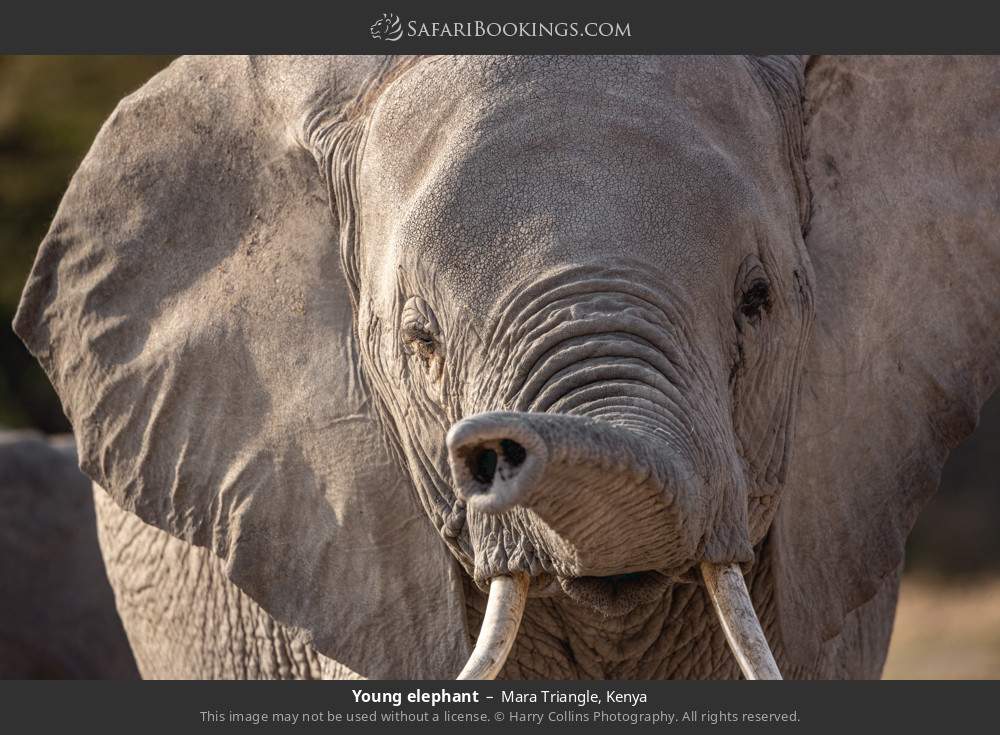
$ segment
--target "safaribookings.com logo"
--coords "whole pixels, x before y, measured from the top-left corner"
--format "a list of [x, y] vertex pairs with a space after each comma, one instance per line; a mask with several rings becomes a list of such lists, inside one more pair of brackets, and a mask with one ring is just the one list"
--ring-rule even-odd
[[370, 27], [370, 31], [372, 38], [376, 40], [395, 41], [399, 40], [403, 34], [402, 25], [399, 16], [391, 13], [383, 13], [381, 18]]
[[404, 25], [397, 14], [385, 13], [369, 28], [372, 39], [394, 42], [405, 36], [409, 38], [461, 38], [503, 37], [514, 38], [564, 38], [587, 37], [592, 38], [631, 37], [630, 23], [618, 21], [589, 22], [571, 21], [487, 22], [479, 20], [472, 21], [428, 22], [410, 20]]

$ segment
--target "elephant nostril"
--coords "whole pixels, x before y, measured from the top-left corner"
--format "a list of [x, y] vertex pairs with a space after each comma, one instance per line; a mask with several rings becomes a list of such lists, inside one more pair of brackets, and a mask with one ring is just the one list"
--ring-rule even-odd
[[485, 484], [489, 484], [493, 481], [498, 462], [497, 452], [492, 449], [482, 449], [469, 455], [468, 462], [469, 471], [478, 482]]
[[456, 495], [471, 509], [488, 514], [498, 514], [528, 502], [529, 495], [538, 488], [548, 460], [548, 449], [543, 437], [529, 424], [529, 420], [521, 415], [497, 413], [478, 415], [461, 420], [450, 429], [447, 436], [448, 458]]
[[524, 464], [527, 458], [527, 450], [519, 443], [511, 439], [501, 439], [491, 440], [476, 447], [467, 456], [465, 461], [469, 471], [474, 480], [483, 485], [492, 485], [498, 475], [503, 482], [514, 478], [519, 467]]
[[509, 439], [503, 439], [500, 443], [501, 451], [505, 460], [510, 466], [515, 468], [521, 465], [526, 459], [527, 453], [523, 446], [517, 442]]

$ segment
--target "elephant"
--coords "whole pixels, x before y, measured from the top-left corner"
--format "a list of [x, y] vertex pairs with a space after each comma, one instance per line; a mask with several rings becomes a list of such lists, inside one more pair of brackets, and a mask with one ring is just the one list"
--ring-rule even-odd
[[0, 679], [135, 679], [139, 675], [118, 613], [97, 543], [97, 529], [90, 482], [78, 469], [72, 438], [43, 436], [31, 431], [0, 430], [0, 601]]
[[[1000, 368], [1000, 60], [976, 57], [558, 56], [193, 57], [180, 59], [118, 105], [69, 185], [24, 289], [13, 327], [46, 371], [77, 434], [81, 467], [114, 509], [211, 556], [221, 586], [232, 584], [302, 645], [335, 664], [325, 670], [372, 678], [877, 678], [888, 647], [907, 534], [938, 481], [947, 452], [972, 432]], [[140, 631], [118, 595], [133, 644], [171, 622], [149, 619]], [[114, 526], [101, 521], [105, 549], [114, 547]], [[129, 571], [111, 571], [119, 592]]]
[[116, 603], [129, 634], [131, 649], [143, 679], [357, 679], [358, 674], [317, 653], [294, 631], [283, 627], [228, 579], [220, 560], [207, 549], [196, 547], [168, 534], [119, 508], [101, 487], [93, 485], [100, 544]]

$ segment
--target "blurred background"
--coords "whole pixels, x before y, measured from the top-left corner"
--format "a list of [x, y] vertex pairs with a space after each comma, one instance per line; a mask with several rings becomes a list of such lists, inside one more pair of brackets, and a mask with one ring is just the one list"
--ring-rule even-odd
[[69, 180], [100, 127], [121, 97], [137, 88], [172, 59], [168, 57], [135, 56], [0, 56], [0, 425], [8, 428], [33, 427], [48, 433], [69, 432], [69, 426], [46, 377], [15, 336], [10, 325], [37, 248], [46, 231]]
[[[169, 56], [0, 56], [0, 428], [33, 428], [49, 434], [67, 432], [70, 428], [46, 377], [10, 329], [22, 286], [66, 185], [103, 122], [119, 100], [171, 61]], [[953, 453], [944, 473], [941, 489], [924, 512], [910, 540], [904, 584], [885, 676], [889, 678], [1000, 678], [1000, 497], [992, 474], [1000, 467], [1000, 394], [985, 407], [976, 436]]]

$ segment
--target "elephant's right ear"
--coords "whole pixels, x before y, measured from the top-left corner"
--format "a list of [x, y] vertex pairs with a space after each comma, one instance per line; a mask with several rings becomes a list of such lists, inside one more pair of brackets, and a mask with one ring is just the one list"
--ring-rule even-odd
[[279, 621], [302, 631], [316, 649], [365, 676], [381, 678], [452, 677], [460, 670], [469, 650], [459, 572], [384, 444], [358, 364], [349, 292], [340, 263], [340, 237], [323, 174], [332, 163], [326, 145], [355, 102], [382, 79], [392, 62], [372, 57], [249, 59], [201, 57], [179, 60], [118, 106], [70, 184], [24, 291], [14, 328], [46, 369], [76, 433], [82, 469], [122, 506], [147, 522], [221, 556], [231, 579]]

